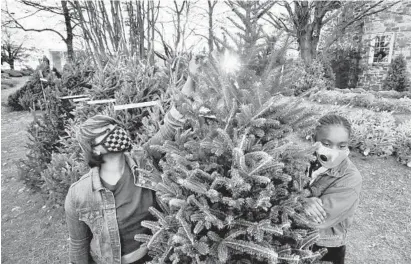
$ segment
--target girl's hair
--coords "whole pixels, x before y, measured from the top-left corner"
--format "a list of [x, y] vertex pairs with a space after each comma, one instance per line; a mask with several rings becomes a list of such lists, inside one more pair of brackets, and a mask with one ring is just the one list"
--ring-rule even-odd
[[108, 116], [104, 115], [96, 115], [86, 120], [83, 124], [81, 124], [77, 132], [77, 139], [83, 152], [85, 159], [88, 163], [91, 168], [96, 167], [100, 167], [104, 161], [102, 155], [98, 155], [93, 152], [94, 139], [101, 135], [101, 130], [99, 131], [97, 130], [103, 127], [114, 124], [119, 125], [118, 121]]
[[316, 137], [319, 132], [319, 131], [328, 126], [338, 126], [338, 125], [343, 127], [347, 130], [349, 137], [351, 134], [351, 125], [349, 121], [345, 118], [341, 116], [333, 114], [329, 114], [322, 117], [318, 120], [318, 124], [315, 129], [314, 140], [316, 140]]

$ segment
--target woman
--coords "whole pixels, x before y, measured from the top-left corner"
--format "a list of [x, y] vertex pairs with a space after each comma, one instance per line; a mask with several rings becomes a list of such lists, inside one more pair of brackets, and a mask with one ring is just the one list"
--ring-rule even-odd
[[317, 160], [311, 164], [309, 171], [309, 176], [311, 180], [307, 190], [311, 197], [305, 199], [305, 210], [307, 215], [312, 219], [315, 227], [319, 229], [320, 235], [319, 239], [313, 247], [312, 251], [317, 251], [322, 248], [326, 248], [328, 252], [322, 258], [323, 261], [330, 261], [335, 264], [343, 264], [345, 259], [347, 229], [352, 225], [354, 212], [358, 206], [362, 182], [362, 178], [358, 170], [348, 157], [349, 153], [348, 146], [351, 134], [351, 126], [348, 120], [343, 117], [336, 115], [326, 115], [319, 119], [319, 123], [315, 131], [314, 139], [317, 148], [316, 152]]
[[[70, 237], [70, 262], [75, 264], [88, 263], [116, 264], [143, 263], [150, 260], [145, 247], [141, 247], [140, 243], [134, 240], [134, 234], [146, 234], [149, 230], [141, 226], [141, 221], [151, 219], [151, 215], [148, 210], [150, 206], [156, 206], [155, 194], [150, 183], [139, 177], [136, 168], [146, 168], [145, 164], [146, 160], [131, 155], [129, 151], [132, 147], [132, 142], [127, 132], [112, 118], [102, 115], [97, 115], [84, 122], [80, 127], [78, 133], [78, 140], [92, 170], [71, 186], [68, 192], [65, 203], [66, 218]], [[179, 112], [173, 107], [165, 116], [164, 124], [159, 131], [144, 147], [152, 156], [157, 154], [148, 148], [154, 144], [160, 144], [166, 139], [170, 139], [175, 133], [176, 129], [184, 125], [184, 120]], [[194, 91], [194, 84], [190, 76], [181, 92], [189, 97]], [[200, 64], [197, 60], [192, 60], [189, 65], [190, 75], [195, 74]]]

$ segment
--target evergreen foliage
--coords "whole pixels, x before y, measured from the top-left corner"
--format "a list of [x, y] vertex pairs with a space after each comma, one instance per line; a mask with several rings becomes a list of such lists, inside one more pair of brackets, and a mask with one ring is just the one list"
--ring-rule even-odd
[[26, 147], [28, 150], [25, 158], [20, 160], [19, 173], [24, 182], [31, 188], [42, 191], [44, 193], [43, 185], [44, 183], [44, 179], [41, 175], [42, 171], [46, 169], [50, 161], [53, 152], [58, 152], [61, 146], [60, 137], [66, 136], [65, 126], [68, 119], [73, 117], [71, 113], [74, 107], [70, 102], [58, 99], [61, 94], [56, 86], [51, 82], [44, 88], [43, 98], [40, 99], [39, 104], [45, 107], [44, 111], [38, 116], [33, 112], [35, 116], [34, 120], [30, 123], [28, 128], [29, 142]]
[[[305, 172], [313, 153], [295, 143], [295, 139], [313, 126], [314, 122], [312, 115], [299, 106], [301, 102], [281, 96], [280, 74], [275, 68], [275, 63], [282, 54], [270, 56], [265, 70], [253, 67], [258, 53], [258, 45], [247, 37], [258, 37], [256, 32], [242, 35], [243, 44], [231, 49], [243, 55], [240, 71], [227, 73], [219, 56], [211, 55], [197, 80], [194, 101], [180, 94], [175, 97], [175, 106], [187, 119], [185, 128], [177, 133], [174, 141], [167, 141], [161, 146], [150, 147], [165, 154], [159, 163], [161, 173], [139, 169], [140, 176], [156, 181], [156, 189], [162, 211], [150, 208], [157, 221], [143, 221], [142, 225], [152, 230], [152, 235], [136, 235], [135, 239], [145, 243], [154, 259], [152, 263], [311, 263], [320, 257], [323, 251], [312, 253], [309, 248], [318, 239], [318, 231], [311, 227], [303, 212], [301, 201], [304, 186], [309, 182]], [[234, 11], [245, 25], [254, 18], [248, 10], [259, 8], [254, 2], [239, 2]], [[260, 27], [243, 27], [256, 30]], [[253, 10], [257, 15], [259, 10]]]
[[[90, 63], [90, 59], [88, 59], [83, 55], [79, 54], [76, 60], [65, 65], [62, 74], [61, 79], [56, 77], [53, 73], [50, 73], [49, 68], [44, 69], [45, 65], [40, 65], [34, 72], [24, 86], [8, 97], [8, 106], [10, 106], [13, 111], [20, 111], [34, 109], [45, 109], [47, 100], [45, 100], [45, 89], [50, 86], [58, 93], [65, 95], [83, 93], [85, 88], [89, 88], [91, 87], [89, 83], [90, 79], [93, 75], [93, 68]], [[45, 81], [41, 81], [41, 77], [38, 71], [42, 71], [43, 76]]]
[[[152, 211], [157, 218], [158, 222], [143, 222], [142, 224], [153, 231], [153, 237], [137, 235], [136, 239], [145, 242], [155, 258], [154, 263], [248, 263], [268, 263], [298, 263], [309, 263], [320, 256], [319, 253], [312, 253], [309, 248], [318, 236], [318, 232], [311, 228], [302, 211], [301, 198], [303, 188], [307, 181], [305, 170], [311, 157], [310, 151], [304, 152], [301, 146], [294, 143], [293, 137], [297, 131], [307, 130], [314, 123], [310, 114], [299, 106], [300, 101], [290, 101], [279, 95], [273, 96], [267, 91], [270, 87], [261, 83], [261, 77], [249, 75], [249, 69], [234, 75], [226, 75], [217, 60], [211, 58], [209, 64], [198, 81], [198, 93], [193, 105], [185, 96], [176, 99], [178, 108], [186, 117], [190, 128], [182, 131], [176, 135], [175, 141], [166, 141], [163, 146], [151, 146], [166, 155], [160, 162], [162, 180], [157, 185], [157, 194], [162, 204], [163, 212]], [[140, 173], [150, 178], [159, 178], [156, 174], [141, 170]]]
[[411, 85], [409, 77], [409, 72], [408, 74], [407, 69], [406, 62], [404, 56], [401, 54], [393, 60], [390, 65], [390, 67], [388, 71], [388, 74], [384, 83], [383, 88], [385, 90], [395, 90], [399, 92], [401, 92], [411, 90]]
[[[164, 92], [168, 84], [170, 74], [156, 68], [147, 66], [137, 59], [121, 57], [110, 57], [99, 67], [90, 60], [82, 57], [76, 62], [65, 66], [61, 82], [51, 82], [44, 88], [46, 101], [41, 99], [40, 104], [44, 105], [45, 111], [31, 123], [28, 129], [30, 142], [27, 146], [28, 151], [26, 157], [20, 161], [20, 175], [28, 186], [44, 194], [51, 203], [63, 204], [69, 186], [87, 172], [88, 168], [83, 159], [79, 145], [75, 138], [75, 130], [78, 125], [91, 116], [98, 114], [106, 114], [119, 120], [130, 133], [135, 141], [143, 143], [153, 136], [158, 130], [164, 113], [168, 108], [168, 93]], [[164, 108], [133, 109], [118, 111], [113, 110], [112, 104], [104, 104], [90, 105], [86, 103], [75, 104], [69, 100], [62, 100], [58, 98], [71, 93], [81, 93], [89, 95], [92, 100], [115, 98], [117, 104], [124, 104], [158, 100]], [[94, 89], [85, 89], [88, 85]]]
[[[79, 104], [73, 111], [75, 118], [75, 124], [80, 124], [90, 117], [97, 114], [106, 114], [118, 120], [131, 135], [132, 139], [140, 140], [148, 140], [149, 136], [155, 133], [154, 129], [158, 129], [164, 113], [168, 110], [170, 99], [170, 95], [175, 88], [171, 82], [170, 77], [170, 72], [164, 69], [149, 65], [135, 57], [127, 57], [118, 55], [107, 58], [100, 65], [96, 65], [95, 73], [90, 81], [93, 89], [88, 90], [86, 94], [93, 100], [108, 99], [116, 99], [115, 105], [154, 101], [160, 101], [161, 108], [156, 107], [150, 108], [135, 108], [119, 111], [113, 111], [113, 104], [105, 104], [89, 105], [86, 103]], [[146, 132], [150, 131], [151, 134], [143, 135], [143, 131]]]
[[[315, 90], [327, 90], [334, 87], [334, 81], [335, 77], [333, 72], [328, 62], [319, 58], [314, 60], [310, 64], [306, 64], [303, 60], [297, 60], [289, 63], [287, 74], [287, 78], [291, 80], [289, 87], [290, 92], [287, 94], [292, 95], [299, 96], [315, 88]], [[300, 78], [296, 78], [297, 75]]]
[[80, 146], [76, 139], [75, 132], [74, 120], [70, 119], [66, 122], [64, 133], [66, 135], [59, 138], [59, 147], [58, 147], [52, 151], [50, 160], [46, 168], [41, 173], [41, 178], [45, 181], [41, 187], [43, 192], [45, 192], [50, 203], [63, 205], [65, 197], [71, 184], [75, 182], [89, 170], [88, 166], [82, 159]]

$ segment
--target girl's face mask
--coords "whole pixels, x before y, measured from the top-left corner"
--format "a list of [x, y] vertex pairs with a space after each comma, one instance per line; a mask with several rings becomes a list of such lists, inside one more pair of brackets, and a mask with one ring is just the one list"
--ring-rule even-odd
[[350, 152], [349, 149], [337, 150], [328, 148], [322, 145], [320, 141], [315, 144], [319, 143], [319, 147], [316, 151], [316, 155], [318, 160], [322, 166], [329, 169], [337, 167], [345, 158], [347, 158]]
[[103, 138], [98, 144], [94, 145], [95, 146], [102, 145], [102, 146], [106, 151], [111, 152], [118, 152], [129, 151], [132, 147], [131, 140], [127, 133], [123, 128], [119, 127], [115, 127], [112, 131]]

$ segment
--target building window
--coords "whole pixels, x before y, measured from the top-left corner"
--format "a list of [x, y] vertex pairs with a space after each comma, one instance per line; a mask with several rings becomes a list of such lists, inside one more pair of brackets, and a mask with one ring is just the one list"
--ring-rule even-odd
[[371, 41], [371, 46], [370, 50], [369, 63], [390, 63], [391, 61], [393, 51], [394, 37], [394, 33], [385, 33], [383, 34], [373, 35]]

